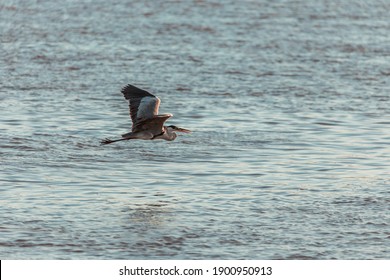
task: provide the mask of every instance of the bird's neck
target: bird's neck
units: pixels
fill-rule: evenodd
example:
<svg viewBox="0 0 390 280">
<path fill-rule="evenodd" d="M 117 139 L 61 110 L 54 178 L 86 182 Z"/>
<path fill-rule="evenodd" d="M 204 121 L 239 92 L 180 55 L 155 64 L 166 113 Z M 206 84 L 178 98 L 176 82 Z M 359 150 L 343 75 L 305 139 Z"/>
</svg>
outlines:
<svg viewBox="0 0 390 280">
<path fill-rule="evenodd" d="M 165 136 L 164 134 L 165 137 L 164 138 L 170 141 L 174 140 L 177 136 L 178 135 L 174 132 L 172 128 L 168 127 L 164 127 L 165 133 L 164 132 Z"/>
</svg>

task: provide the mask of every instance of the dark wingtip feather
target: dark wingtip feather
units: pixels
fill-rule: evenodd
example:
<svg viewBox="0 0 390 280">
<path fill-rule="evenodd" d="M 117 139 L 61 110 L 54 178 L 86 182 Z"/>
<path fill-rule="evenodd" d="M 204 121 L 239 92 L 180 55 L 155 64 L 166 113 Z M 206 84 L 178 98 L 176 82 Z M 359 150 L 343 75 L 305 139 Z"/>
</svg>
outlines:
<svg viewBox="0 0 390 280">
<path fill-rule="evenodd" d="M 136 87 L 130 84 L 129 84 L 124 87 L 123 87 L 121 91 L 124 96 L 126 99 L 137 98 L 141 98 L 146 96 L 150 96 L 154 97 L 155 96 L 146 91 Z"/>
</svg>

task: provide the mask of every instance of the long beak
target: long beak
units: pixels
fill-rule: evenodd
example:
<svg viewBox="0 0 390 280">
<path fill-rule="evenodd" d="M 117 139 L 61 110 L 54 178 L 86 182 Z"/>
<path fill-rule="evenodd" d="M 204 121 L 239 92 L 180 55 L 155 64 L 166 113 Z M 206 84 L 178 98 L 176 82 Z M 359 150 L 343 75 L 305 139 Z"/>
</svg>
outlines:
<svg viewBox="0 0 390 280">
<path fill-rule="evenodd" d="M 179 132 L 187 133 L 191 133 L 191 131 L 187 129 L 181 128 L 176 128 L 175 130 Z"/>
</svg>

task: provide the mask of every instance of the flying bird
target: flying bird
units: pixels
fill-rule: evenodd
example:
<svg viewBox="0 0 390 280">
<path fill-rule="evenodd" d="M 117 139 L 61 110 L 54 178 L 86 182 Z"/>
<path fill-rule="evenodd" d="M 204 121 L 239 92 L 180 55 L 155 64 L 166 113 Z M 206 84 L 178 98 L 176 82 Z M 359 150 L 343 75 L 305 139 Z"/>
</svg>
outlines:
<svg viewBox="0 0 390 280">
<path fill-rule="evenodd" d="M 177 136 L 176 132 L 190 133 L 192 131 L 172 125 L 166 127 L 164 124 L 167 119 L 173 116 L 172 114 L 158 114 L 160 99 L 147 91 L 140 89 L 132 85 L 128 84 L 121 91 L 125 98 L 129 103 L 130 115 L 132 122 L 132 131 L 122 135 L 122 138 L 112 140 L 107 138 L 101 141 L 101 144 L 104 145 L 120 141 L 133 139 L 150 140 L 154 140 L 161 139 L 169 141 L 173 141 Z"/>
</svg>

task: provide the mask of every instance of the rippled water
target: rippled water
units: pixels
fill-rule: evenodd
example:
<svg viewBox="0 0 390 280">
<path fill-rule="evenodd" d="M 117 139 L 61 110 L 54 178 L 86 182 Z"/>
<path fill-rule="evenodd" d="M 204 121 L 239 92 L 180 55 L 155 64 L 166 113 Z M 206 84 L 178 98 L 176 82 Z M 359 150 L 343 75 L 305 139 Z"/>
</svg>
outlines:
<svg viewBox="0 0 390 280">
<path fill-rule="evenodd" d="M 0 64 L 0 161 L 0 259 L 161 259 L 390 259 L 390 82 L 389 1 L 303 1 L 129 1 L 47 1 L 3 0 L 0 4 L 1 59 Z M 169 123 L 191 129 L 193 134 L 182 135 L 173 142 L 126 141 L 99 147 L 102 138 L 119 136 L 130 129 L 127 104 L 119 92 L 128 82 L 158 95 L 162 100 L 160 112 L 175 114 Z"/>
</svg>

